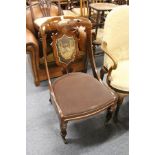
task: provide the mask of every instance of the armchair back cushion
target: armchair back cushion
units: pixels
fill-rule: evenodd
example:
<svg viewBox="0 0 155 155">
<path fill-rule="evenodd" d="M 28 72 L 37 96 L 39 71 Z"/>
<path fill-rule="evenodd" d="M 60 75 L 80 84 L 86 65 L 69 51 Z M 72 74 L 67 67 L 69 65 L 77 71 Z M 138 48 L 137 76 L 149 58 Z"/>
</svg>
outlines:
<svg viewBox="0 0 155 155">
<path fill-rule="evenodd" d="M 129 59 L 128 51 L 129 37 L 128 39 L 129 34 L 128 26 L 128 21 L 129 7 L 126 5 L 122 6 L 120 6 L 113 9 L 108 15 L 105 21 L 104 34 L 103 38 L 103 42 L 106 42 L 107 46 L 106 47 L 107 51 L 112 57 L 116 62 L 116 63 L 121 60 Z M 110 60 L 106 57 L 105 56 L 104 63 L 107 64 L 111 64 Z"/>
</svg>

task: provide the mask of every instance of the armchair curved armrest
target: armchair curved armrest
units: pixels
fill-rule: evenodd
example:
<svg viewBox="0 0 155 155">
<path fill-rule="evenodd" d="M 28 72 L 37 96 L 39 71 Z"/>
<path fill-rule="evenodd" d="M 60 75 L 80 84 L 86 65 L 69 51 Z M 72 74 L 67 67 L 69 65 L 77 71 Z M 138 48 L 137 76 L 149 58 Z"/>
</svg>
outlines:
<svg viewBox="0 0 155 155">
<path fill-rule="evenodd" d="M 110 54 L 108 52 L 107 48 L 107 44 L 104 40 L 101 45 L 101 47 L 103 51 L 110 59 L 110 61 L 111 59 L 113 63 L 112 67 L 111 65 L 109 69 L 103 65 L 100 71 L 100 78 L 103 79 L 105 73 L 108 73 L 107 78 L 107 83 L 109 83 L 109 78 L 111 74 L 112 70 L 117 68 L 117 64 Z"/>
<path fill-rule="evenodd" d="M 103 40 L 101 47 L 104 53 L 112 60 L 113 64 L 109 69 L 106 70 L 110 70 L 112 67 L 112 69 L 116 69 L 117 68 L 117 64 L 113 58 L 107 51 L 108 51 L 107 48 L 107 43 L 104 41 Z"/>
</svg>

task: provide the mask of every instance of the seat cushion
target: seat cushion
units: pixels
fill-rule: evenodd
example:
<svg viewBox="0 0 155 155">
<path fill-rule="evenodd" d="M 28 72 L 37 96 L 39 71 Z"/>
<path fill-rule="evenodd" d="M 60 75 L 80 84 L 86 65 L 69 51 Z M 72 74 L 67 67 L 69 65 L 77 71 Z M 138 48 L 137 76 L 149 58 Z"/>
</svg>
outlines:
<svg viewBox="0 0 155 155">
<path fill-rule="evenodd" d="M 122 60 L 124 61 L 120 61 L 118 62 L 116 70 L 113 70 L 111 74 L 110 80 L 111 82 L 110 81 L 111 86 L 117 89 L 125 91 L 129 91 L 129 61 L 127 60 Z"/>
<path fill-rule="evenodd" d="M 46 17 L 36 18 L 38 19 L 34 20 L 34 23 L 39 29 L 40 27 L 43 23 L 49 19 L 53 18 L 55 16 L 51 17 Z"/>
<path fill-rule="evenodd" d="M 103 41 L 107 43 L 107 51 L 116 61 L 119 60 L 124 59 L 128 59 L 129 39 L 129 6 L 125 6 L 127 5 L 123 6 L 119 6 L 115 8 L 111 11 L 110 11 L 105 20 L 104 29 Z M 119 59 L 118 57 L 119 55 Z"/>
<path fill-rule="evenodd" d="M 54 82 L 53 84 L 53 88 L 57 103 L 59 106 L 64 116 L 80 114 L 82 113 L 89 112 L 96 110 L 98 108 L 105 107 L 105 108 L 114 103 L 112 102 L 116 99 L 115 96 L 108 87 L 101 83 L 93 77 L 87 74 L 83 73 L 77 73 L 70 73 L 61 77 Z"/>
</svg>

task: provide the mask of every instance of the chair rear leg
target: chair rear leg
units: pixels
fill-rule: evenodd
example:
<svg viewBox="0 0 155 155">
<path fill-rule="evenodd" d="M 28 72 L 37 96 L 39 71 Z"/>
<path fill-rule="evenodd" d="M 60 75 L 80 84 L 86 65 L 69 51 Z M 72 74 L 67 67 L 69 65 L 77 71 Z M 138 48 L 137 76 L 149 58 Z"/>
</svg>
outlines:
<svg viewBox="0 0 155 155">
<path fill-rule="evenodd" d="M 107 124 L 109 122 L 112 117 L 112 110 L 111 112 L 110 107 L 107 111 L 105 124 Z"/>
<path fill-rule="evenodd" d="M 106 67 L 104 66 L 103 66 L 100 71 L 100 77 L 103 81 L 104 76 L 108 71 Z"/>
</svg>

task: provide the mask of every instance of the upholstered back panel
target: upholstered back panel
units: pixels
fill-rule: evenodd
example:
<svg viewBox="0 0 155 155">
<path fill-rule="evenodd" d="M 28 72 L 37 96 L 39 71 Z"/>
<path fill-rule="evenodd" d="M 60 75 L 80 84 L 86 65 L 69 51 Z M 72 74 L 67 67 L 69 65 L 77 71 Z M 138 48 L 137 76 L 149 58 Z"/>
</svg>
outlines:
<svg viewBox="0 0 155 155">
<path fill-rule="evenodd" d="M 128 59 L 128 48 L 129 36 L 128 32 L 129 16 L 129 8 L 127 5 L 123 5 L 113 9 L 107 16 L 106 20 L 105 21 L 104 33 L 103 40 L 104 41 L 107 43 L 107 51 L 113 58 L 116 62 L 120 60 Z"/>
</svg>

